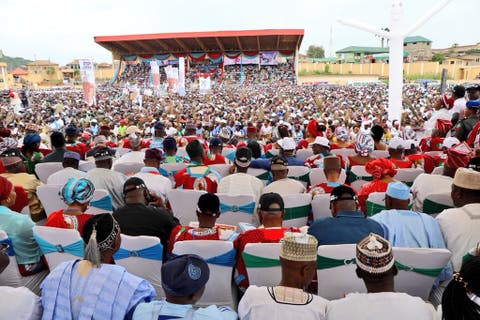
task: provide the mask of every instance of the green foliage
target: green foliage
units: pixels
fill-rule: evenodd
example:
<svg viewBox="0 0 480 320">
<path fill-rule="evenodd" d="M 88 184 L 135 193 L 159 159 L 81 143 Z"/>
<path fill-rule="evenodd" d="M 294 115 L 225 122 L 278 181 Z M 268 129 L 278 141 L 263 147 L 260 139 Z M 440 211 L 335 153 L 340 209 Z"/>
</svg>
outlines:
<svg viewBox="0 0 480 320">
<path fill-rule="evenodd" d="M 404 78 L 408 80 L 419 80 L 423 79 L 434 80 L 441 80 L 441 73 L 437 74 L 424 74 L 422 75 L 418 74 L 404 75 Z M 448 79 L 452 79 L 449 75 L 447 78 Z"/>
<path fill-rule="evenodd" d="M 23 66 L 33 61 L 29 60 L 19 57 L 11 57 L 3 55 L 3 56 L 0 57 L 0 62 L 8 63 L 7 64 L 7 68 L 8 70 L 12 70 L 18 67 Z"/>
<path fill-rule="evenodd" d="M 324 58 L 325 54 L 324 48 L 321 46 L 310 45 L 308 48 L 306 53 L 309 58 L 315 58 L 317 59 Z"/>
<path fill-rule="evenodd" d="M 330 73 L 330 65 L 328 64 L 326 64 L 324 68 L 324 71 L 326 74 Z"/>
<path fill-rule="evenodd" d="M 445 60 L 445 56 L 444 55 L 439 53 L 434 53 L 436 54 L 433 54 L 431 61 L 438 62 L 443 62 Z"/>
<path fill-rule="evenodd" d="M 467 54 L 473 54 L 480 53 L 480 49 L 471 49 L 464 52 Z"/>
</svg>

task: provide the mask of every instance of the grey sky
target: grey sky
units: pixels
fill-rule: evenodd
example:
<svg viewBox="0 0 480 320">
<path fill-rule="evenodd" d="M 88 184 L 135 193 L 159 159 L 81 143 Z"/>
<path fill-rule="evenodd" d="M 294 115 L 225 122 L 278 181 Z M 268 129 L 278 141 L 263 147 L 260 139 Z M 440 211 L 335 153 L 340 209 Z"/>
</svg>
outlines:
<svg viewBox="0 0 480 320">
<path fill-rule="evenodd" d="M 388 27 L 390 0 L 296 0 L 292 1 L 252 0 L 231 1 L 211 0 L 194 1 L 178 0 L 171 1 L 159 0 L 85 0 L 81 1 L 65 0 L 2 0 L 0 47 L 6 55 L 23 57 L 29 59 L 49 59 L 63 65 L 75 58 L 92 58 L 99 62 L 111 62 L 111 56 L 107 50 L 94 43 L 93 37 L 97 35 L 113 35 L 147 33 L 201 31 L 256 29 L 283 28 L 305 28 L 305 34 L 300 52 L 305 52 L 309 44 L 323 45 L 328 53 L 329 47 L 330 29 L 333 25 L 333 51 L 351 45 L 380 46 L 380 39 L 366 32 L 340 25 L 335 21 L 339 18 L 353 18 L 363 20 L 379 27 Z M 480 37 L 477 32 L 479 5 L 478 0 L 453 0 L 450 4 L 434 17 L 415 33 L 432 39 L 434 48 L 448 47 L 454 43 L 465 44 L 480 42 Z M 413 23 L 438 1 L 435 0 L 404 0 L 407 26 Z"/>
</svg>

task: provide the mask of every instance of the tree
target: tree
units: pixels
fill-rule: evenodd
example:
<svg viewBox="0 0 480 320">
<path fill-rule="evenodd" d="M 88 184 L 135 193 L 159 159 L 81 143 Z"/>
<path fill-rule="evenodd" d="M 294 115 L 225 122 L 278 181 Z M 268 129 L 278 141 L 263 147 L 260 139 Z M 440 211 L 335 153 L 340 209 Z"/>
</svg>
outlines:
<svg viewBox="0 0 480 320">
<path fill-rule="evenodd" d="M 310 45 L 307 50 L 307 56 L 310 58 L 314 58 L 318 59 L 326 57 L 325 56 L 325 52 L 323 47 L 321 46 Z"/>
<path fill-rule="evenodd" d="M 434 53 L 436 54 L 433 54 L 431 61 L 437 62 L 441 62 L 440 63 L 444 61 L 445 60 L 445 56 L 444 55 L 439 53 Z"/>
</svg>

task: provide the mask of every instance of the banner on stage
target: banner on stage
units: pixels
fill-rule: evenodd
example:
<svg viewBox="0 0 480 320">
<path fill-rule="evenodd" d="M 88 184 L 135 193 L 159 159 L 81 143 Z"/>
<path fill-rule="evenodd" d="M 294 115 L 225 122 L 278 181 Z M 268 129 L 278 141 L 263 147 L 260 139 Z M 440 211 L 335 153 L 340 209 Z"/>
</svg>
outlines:
<svg viewBox="0 0 480 320">
<path fill-rule="evenodd" d="M 174 92 L 178 92 L 178 68 L 175 68 L 169 65 L 170 66 L 165 67 L 164 70 L 166 74 L 167 78 L 168 86 L 168 90 Z"/>
<path fill-rule="evenodd" d="M 224 56 L 224 65 L 238 65 L 242 64 L 244 65 L 253 64 L 257 64 L 257 66 L 260 62 L 260 57 L 259 55 L 253 56 L 242 55 L 234 59 L 233 57 L 233 59 L 226 56 Z"/>
<path fill-rule="evenodd" d="M 151 61 L 150 64 L 152 80 L 152 85 L 154 89 L 155 92 L 158 92 L 160 88 L 160 78 L 159 67 L 156 61 Z"/>
<path fill-rule="evenodd" d="M 271 51 L 267 52 L 260 52 L 260 64 L 263 65 L 278 65 L 278 51 Z"/>
<path fill-rule="evenodd" d="M 85 102 L 90 106 L 94 105 L 96 103 L 95 98 L 95 84 L 94 65 L 92 60 L 88 59 L 79 59 L 80 73 L 82 81 L 83 90 L 84 98 Z"/>
<path fill-rule="evenodd" d="M 184 96 L 185 94 L 185 59 L 184 57 L 180 57 L 179 59 L 178 86 L 178 93 L 180 96 Z"/>
<path fill-rule="evenodd" d="M 205 94 L 209 92 L 211 88 L 211 80 L 209 76 L 205 77 L 199 77 L 199 91 L 201 94 Z"/>
</svg>

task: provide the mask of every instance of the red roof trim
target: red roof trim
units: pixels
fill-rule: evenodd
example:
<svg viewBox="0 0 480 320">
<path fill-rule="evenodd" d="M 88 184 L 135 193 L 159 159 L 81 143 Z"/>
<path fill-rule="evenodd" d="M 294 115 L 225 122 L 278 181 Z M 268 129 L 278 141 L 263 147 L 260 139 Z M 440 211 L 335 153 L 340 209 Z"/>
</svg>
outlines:
<svg viewBox="0 0 480 320">
<path fill-rule="evenodd" d="M 126 41 L 149 40 L 163 39 L 182 38 L 197 38 L 220 37 L 232 37 L 265 36 L 282 36 L 280 35 L 289 36 L 287 35 L 296 36 L 304 36 L 304 29 L 264 29 L 260 30 L 247 30 L 227 31 L 193 32 L 167 33 L 147 34 L 129 35 L 107 36 L 94 36 L 95 43 L 117 41 Z"/>
</svg>

